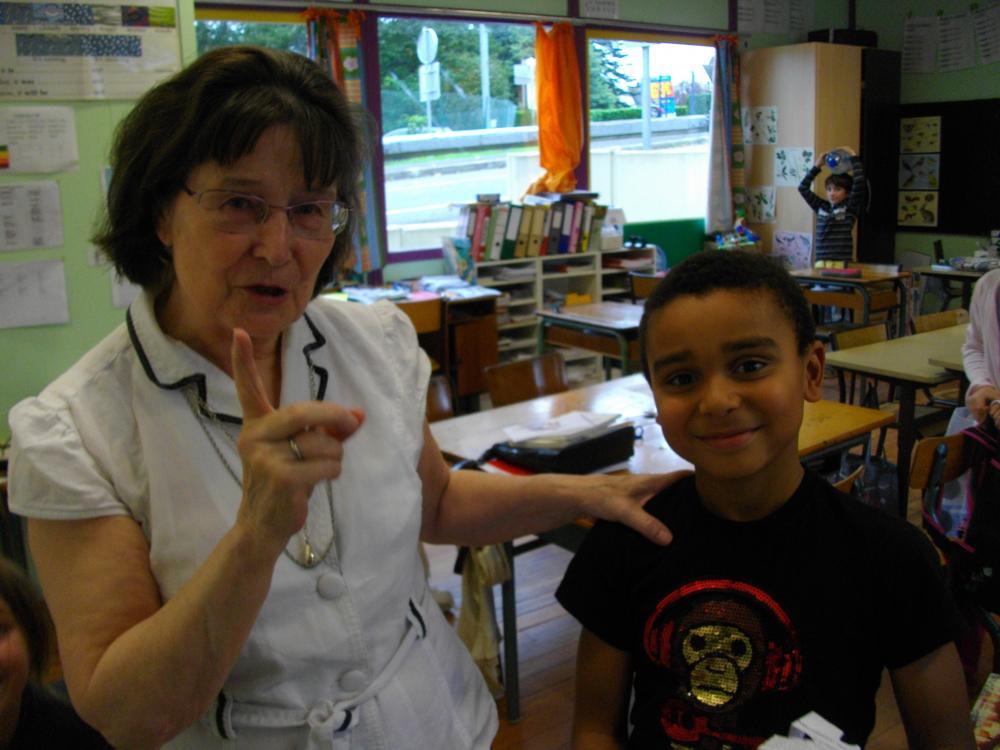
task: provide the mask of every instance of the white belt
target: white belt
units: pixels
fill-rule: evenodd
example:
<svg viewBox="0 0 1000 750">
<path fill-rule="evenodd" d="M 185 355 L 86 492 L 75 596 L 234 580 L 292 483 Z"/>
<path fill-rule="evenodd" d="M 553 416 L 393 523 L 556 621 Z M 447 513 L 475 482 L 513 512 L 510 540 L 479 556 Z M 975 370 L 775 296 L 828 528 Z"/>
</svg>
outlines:
<svg viewBox="0 0 1000 750">
<path fill-rule="evenodd" d="M 310 729 L 310 746 L 335 749 L 348 747 L 349 732 L 359 723 L 359 707 L 378 694 L 395 675 L 415 643 L 426 636 L 426 620 L 418 605 L 410 598 L 406 615 L 409 626 L 399 645 L 385 666 L 368 686 L 356 696 L 337 701 L 325 700 L 307 709 L 285 708 L 235 701 L 224 692 L 217 697 L 214 714 L 216 732 L 224 739 L 236 739 L 239 728 L 247 727 L 288 728 L 308 725 Z"/>
</svg>

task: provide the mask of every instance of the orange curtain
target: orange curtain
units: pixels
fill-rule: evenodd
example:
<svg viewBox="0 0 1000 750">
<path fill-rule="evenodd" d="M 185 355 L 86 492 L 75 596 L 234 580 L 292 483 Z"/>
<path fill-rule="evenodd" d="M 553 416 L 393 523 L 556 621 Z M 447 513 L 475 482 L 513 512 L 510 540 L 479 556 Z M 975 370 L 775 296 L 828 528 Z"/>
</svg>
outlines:
<svg viewBox="0 0 1000 750">
<path fill-rule="evenodd" d="M 546 172 L 528 187 L 526 194 L 545 192 L 563 192 L 576 188 L 575 170 L 579 164 L 583 139 L 581 84 L 572 26 L 568 23 L 555 23 L 547 33 L 542 23 L 536 23 L 536 87 L 540 157 L 540 165 Z"/>
</svg>

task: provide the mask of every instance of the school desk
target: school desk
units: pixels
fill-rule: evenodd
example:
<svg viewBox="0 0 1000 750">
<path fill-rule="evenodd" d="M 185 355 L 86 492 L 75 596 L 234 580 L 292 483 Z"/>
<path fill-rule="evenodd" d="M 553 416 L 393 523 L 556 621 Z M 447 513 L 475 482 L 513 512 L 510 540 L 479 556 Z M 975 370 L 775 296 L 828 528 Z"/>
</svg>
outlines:
<svg viewBox="0 0 1000 750">
<path fill-rule="evenodd" d="M 937 278 L 946 284 L 953 282 L 961 284 L 961 306 L 965 311 L 969 309 L 973 287 L 978 280 L 987 271 L 961 270 L 939 266 L 921 266 L 911 269 L 913 273 L 922 276 Z"/>
<path fill-rule="evenodd" d="M 906 517 L 910 460 L 915 436 L 915 395 L 918 388 L 935 386 L 954 378 L 954 373 L 929 361 L 961 361 L 961 346 L 964 341 L 967 323 L 876 343 L 828 353 L 825 362 L 832 367 L 862 375 L 875 376 L 882 380 L 896 384 L 899 403 L 897 464 L 899 483 L 899 509 L 901 517 Z"/>
<path fill-rule="evenodd" d="M 621 361 L 623 373 L 631 372 L 631 365 L 639 360 L 637 336 L 643 307 L 638 304 L 608 301 L 561 307 L 558 311 L 543 309 L 536 311 L 541 323 L 539 330 L 539 352 L 547 342 L 585 349 Z"/>
<path fill-rule="evenodd" d="M 901 331 L 907 316 L 906 306 L 907 302 L 906 283 L 910 276 L 909 272 L 885 273 L 862 269 L 859 276 L 835 275 L 824 275 L 821 268 L 790 271 L 801 287 L 807 300 L 811 305 L 832 306 L 849 309 L 860 314 L 855 320 L 859 325 L 866 325 L 870 322 L 872 313 L 884 310 L 894 310 L 893 316 L 895 331 Z M 817 286 L 831 287 L 825 290 L 813 288 Z"/>
<path fill-rule="evenodd" d="M 506 406 L 435 422 L 429 426 L 436 441 L 449 460 L 476 459 L 492 445 L 506 439 L 503 429 L 516 425 L 532 425 L 571 411 L 621 414 L 641 429 L 642 439 L 637 441 L 626 471 L 633 473 L 662 473 L 691 468 L 690 464 L 675 453 L 663 439 L 662 432 L 655 421 L 655 407 L 651 391 L 642 374 L 633 374 L 622 378 Z M 893 415 L 871 409 L 826 400 L 805 405 L 803 424 L 799 434 L 799 454 L 803 457 L 814 457 L 861 443 L 867 447 L 870 432 L 893 421 Z M 505 685 L 508 720 L 515 721 L 519 716 L 519 697 L 516 612 L 514 582 L 515 544 L 508 541 L 505 545 L 512 577 L 502 585 Z M 571 550 L 576 549 L 590 525 L 587 519 L 538 535 L 542 543 L 550 542 Z M 520 552 L 539 545 L 535 542 L 526 542 Z"/>
</svg>

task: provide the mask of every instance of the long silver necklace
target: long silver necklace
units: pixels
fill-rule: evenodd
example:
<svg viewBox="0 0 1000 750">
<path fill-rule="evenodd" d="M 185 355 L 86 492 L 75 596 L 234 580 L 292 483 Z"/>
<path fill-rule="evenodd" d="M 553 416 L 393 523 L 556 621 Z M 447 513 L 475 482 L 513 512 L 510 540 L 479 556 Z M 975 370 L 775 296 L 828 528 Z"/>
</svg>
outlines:
<svg viewBox="0 0 1000 750">
<path fill-rule="evenodd" d="M 218 414 L 209 408 L 199 393 L 197 387 L 193 384 L 184 390 L 188 403 L 198 423 L 227 472 L 242 490 L 243 481 L 223 453 L 219 445 L 208 426 L 207 422 L 214 424 L 229 443 L 235 448 L 237 447 L 236 437 L 231 434 Z M 286 546 L 283 551 L 286 556 L 298 566 L 308 569 L 316 567 L 326 559 L 333 547 L 335 535 L 332 483 L 328 478 L 325 483 L 325 492 L 328 503 L 330 530 L 330 538 L 322 554 L 317 554 L 310 538 L 308 529 L 309 515 L 297 536 L 300 542 L 300 555 L 296 556 Z M 307 355 L 310 397 L 316 399 L 316 390 L 315 377 L 311 361 Z"/>
</svg>

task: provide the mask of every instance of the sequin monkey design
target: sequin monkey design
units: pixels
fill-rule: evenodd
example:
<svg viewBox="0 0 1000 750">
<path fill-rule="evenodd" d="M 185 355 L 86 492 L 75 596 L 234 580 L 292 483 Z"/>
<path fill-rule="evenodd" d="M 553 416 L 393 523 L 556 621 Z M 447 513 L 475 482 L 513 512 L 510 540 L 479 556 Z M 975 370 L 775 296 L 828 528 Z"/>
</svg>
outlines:
<svg viewBox="0 0 1000 750">
<path fill-rule="evenodd" d="M 802 671 L 802 658 L 795 629 L 786 613 L 771 596 L 750 584 L 726 579 L 709 579 L 690 583 L 677 589 L 661 600 L 646 622 L 643 633 L 643 643 L 647 656 L 656 664 L 670 671 L 675 690 L 660 707 L 660 726 L 675 747 L 755 747 L 767 737 L 749 736 L 740 729 L 740 708 L 761 693 L 788 691 L 797 685 Z"/>
</svg>

